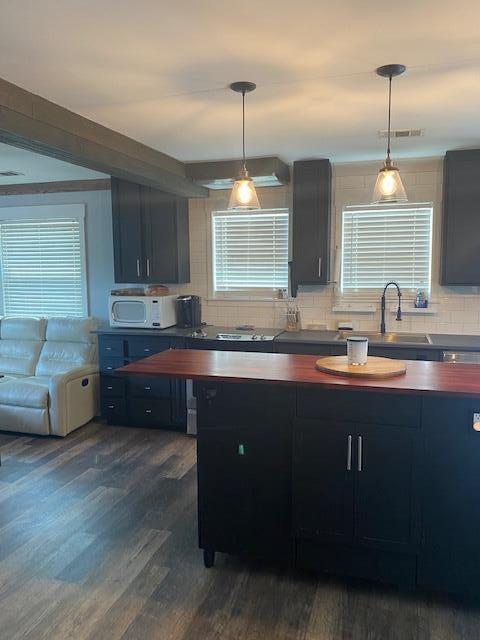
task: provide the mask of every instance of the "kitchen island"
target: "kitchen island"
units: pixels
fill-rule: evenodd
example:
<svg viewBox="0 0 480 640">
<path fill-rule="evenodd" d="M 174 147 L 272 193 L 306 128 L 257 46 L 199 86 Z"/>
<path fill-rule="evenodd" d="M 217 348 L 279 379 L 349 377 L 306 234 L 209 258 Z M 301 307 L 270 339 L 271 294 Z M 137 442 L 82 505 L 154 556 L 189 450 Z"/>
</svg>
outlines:
<svg viewBox="0 0 480 640">
<path fill-rule="evenodd" d="M 335 377 L 315 370 L 316 356 L 186 350 L 170 350 L 118 369 L 116 374 L 195 379 L 198 416 L 199 536 L 206 566 L 212 566 L 216 551 L 285 560 L 305 568 L 423 588 L 475 594 L 480 580 L 480 551 L 477 539 L 480 528 L 480 415 L 480 367 L 408 360 L 406 375 L 386 380 L 364 380 Z"/>
</svg>

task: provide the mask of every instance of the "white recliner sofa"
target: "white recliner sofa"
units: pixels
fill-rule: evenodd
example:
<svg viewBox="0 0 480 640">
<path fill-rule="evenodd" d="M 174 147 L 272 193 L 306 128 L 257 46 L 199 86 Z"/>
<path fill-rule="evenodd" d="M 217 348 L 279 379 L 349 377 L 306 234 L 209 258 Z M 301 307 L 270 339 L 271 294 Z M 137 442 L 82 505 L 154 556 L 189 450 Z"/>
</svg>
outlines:
<svg viewBox="0 0 480 640">
<path fill-rule="evenodd" d="M 96 336 L 91 333 L 95 328 L 95 321 L 91 318 L 52 318 L 48 319 L 4 317 L 0 323 L 0 373 L 4 375 L 0 379 L 0 430 L 5 430 L 35 434 L 64 436 L 86 423 L 99 413 L 99 380 Z"/>
</svg>

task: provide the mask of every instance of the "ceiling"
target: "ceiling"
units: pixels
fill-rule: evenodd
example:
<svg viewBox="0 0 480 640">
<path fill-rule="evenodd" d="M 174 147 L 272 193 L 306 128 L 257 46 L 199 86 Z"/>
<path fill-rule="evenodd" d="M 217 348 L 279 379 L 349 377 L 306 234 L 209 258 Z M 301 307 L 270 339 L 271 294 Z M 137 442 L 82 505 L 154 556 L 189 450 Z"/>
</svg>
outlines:
<svg viewBox="0 0 480 640">
<path fill-rule="evenodd" d="M 252 156 L 277 155 L 287 161 L 312 157 L 328 157 L 335 162 L 376 159 L 383 156 L 385 140 L 378 137 L 378 130 L 386 127 L 387 81 L 374 75 L 375 67 L 391 62 L 407 64 L 407 73 L 393 81 L 393 127 L 425 129 L 425 137 L 394 140 L 393 158 L 439 155 L 448 149 L 480 145 L 480 3 L 476 0 L 407 0 L 391 5 L 372 0 L 296 0 L 267 0 L 246 4 L 225 0 L 72 0 L 2 0 L 0 76 L 179 159 L 189 161 L 238 157 L 241 152 L 241 98 L 225 88 L 231 81 L 248 80 L 258 83 L 257 91 L 247 97 L 247 153 Z"/>
<path fill-rule="evenodd" d="M 0 185 L 49 182 L 56 181 L 99 179 L 109 177 L 102 173 L 25 150 L 0 143 L 0 172 L 7 171 L 15 171 L 21 174 L 17 176 L 0 176 Z"/>
</svg>

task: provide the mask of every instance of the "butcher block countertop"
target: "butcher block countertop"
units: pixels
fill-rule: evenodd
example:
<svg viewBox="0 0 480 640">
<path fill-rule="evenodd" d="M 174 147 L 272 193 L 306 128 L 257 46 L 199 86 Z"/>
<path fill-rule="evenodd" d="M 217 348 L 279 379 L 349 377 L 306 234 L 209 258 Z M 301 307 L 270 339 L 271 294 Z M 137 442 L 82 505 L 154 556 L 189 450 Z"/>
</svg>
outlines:
<svg viewBox="0 0 480 640">
<path fill-rule="evenodd" d="M 314 365 L 319 356 L 269 353 L 254 353 L 181 349 L 174 349 L 159 353 L 115 370 L 115 374 L 180 378 L 218 382 L 280 384 L 287 385 L 316 385 L 323 388 L 385 392 L 403 394 L 434 395 L 450 395 L 480 398 L 480 365 L 417 361 L 405 361 L 407 368 L 406 374 L 398 377 L 383 380 L 373 379 L 342 378 L 318 371 Z"/>
</svg>

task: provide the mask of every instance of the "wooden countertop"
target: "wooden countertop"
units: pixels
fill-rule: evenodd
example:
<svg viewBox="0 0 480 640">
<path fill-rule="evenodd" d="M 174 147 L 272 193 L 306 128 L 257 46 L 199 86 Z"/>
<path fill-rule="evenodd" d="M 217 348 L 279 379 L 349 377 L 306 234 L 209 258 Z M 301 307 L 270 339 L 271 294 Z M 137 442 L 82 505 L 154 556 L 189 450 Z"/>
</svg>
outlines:
<svg viewBox="0 0 480 640">
<path fill-rule="evenodd" d="M 406 361 L 407 369 L 406 375 L 384 380 L 377 380 L 336 377 L 316 370 L 314 365 L 319 356 L 269 353 L 252 353 L 204 350 L 175 349 L 162 352 L 115 370 L 116 374 L 181 378 L 210 381 L 239 383 L 296 384 L 313 384 L 323 388 L 389 392 L 403 394 L 438 395 L 451 395 L 480 398 L 480 365 L 416 361 Z"/>
</svg>

